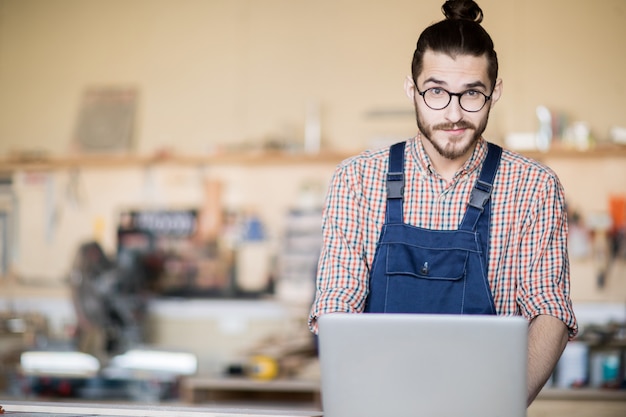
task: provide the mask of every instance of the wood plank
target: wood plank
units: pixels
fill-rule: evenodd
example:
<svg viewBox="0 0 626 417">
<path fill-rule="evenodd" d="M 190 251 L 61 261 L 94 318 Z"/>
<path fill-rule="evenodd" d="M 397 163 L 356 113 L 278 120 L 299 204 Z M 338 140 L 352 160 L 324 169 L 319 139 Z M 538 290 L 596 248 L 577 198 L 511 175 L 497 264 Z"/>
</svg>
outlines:
<svg viewBox="0 0 626 417">
<path fill-rule="evenodd" d="M 626 402 L 614 401 L 596 401 L 574 400 L 544 400 L 538 399 L 528 408 L 527 417 L 622 417 L 626 416 Z"/>
<path fill-rule="evenodd" d="M 41 155 L 20 157 L 16 156 L 0 159 L 0 171 L 44 171 L 70 169 L 83 167 L 88 168 L 116 168 L 140 166 L 167 165 L 228 165 L 263 166 L 311 164 L 336 164 L 347 158 L 360 152 L 360 150 L 338 152 L 334 151 L 324 151 L 314 154 L 276 150 L 272 151 L 259 150 L 261 151 L 228 152 L 199 155 L 182 155 L 173 153 L 169 154 L 149 155 L 124 154 L 118 155 L 81 155 L 55 156 Z M 552 149 L 546 152 L 534 151 L 521 151 L 521 153 L 537 160 L 557 159 L 589 159 L 626 158 L 626 146 L 611 145 L 603 145 L 584 152 L 573 149 Z"/>
<path fill-rule="evenodd" d="M 13 413 L 33 413 L 37 417 L 49 417 L 57 415 L 105 417 L 117 416 L 122 417 L 210 417 L 322 417 L 321 411 L 299 411 L 262 409 L 224 408 L 182 407 L 176 407 L 160 405 L 129 405 L 78 403 L 34 402 L 12 401 L 2 401 L 2 406 L 5 411 L 4 415 L 9 416 L 14 415 L 21 416 Z"/>
</svg>

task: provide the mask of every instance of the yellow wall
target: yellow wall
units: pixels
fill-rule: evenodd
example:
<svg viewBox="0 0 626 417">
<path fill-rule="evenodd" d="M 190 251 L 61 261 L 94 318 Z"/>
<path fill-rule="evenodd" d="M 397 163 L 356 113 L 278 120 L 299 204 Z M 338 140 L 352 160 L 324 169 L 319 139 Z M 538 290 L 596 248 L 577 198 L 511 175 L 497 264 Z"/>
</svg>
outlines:
<svg viewBox="0 0 626 417">
<path fill-rule="evenodd" d="M 424 26 L 441 18 L 440 0 L 412 1 L 323 0 L 314 2 L 285 0 L 88 0 L 0 0 L 0 155 L 15 151 L 41 150 L 57 156 L 69 153 L 82 95 L 86 87 L 114 85 L 135 86 L 141 91 L 134 150 L 142 155 L 166 148 L 182 154 L 204 154 L 223 147 L 260 144 L 277 138 L 302 145 L 307 104 L 319 103 L 324 147 L 349 153 L 387 140 L 410 137 L 415 131 L 413 109 L 401 90 L 417 36 Z M 483 0 L 484 25 L 492 33 L 500 59 L 506 92 L 492 113 L 487 138 L 499 143 L 508 132 L 535 131 L 535 106 L 544 104 L 589 123 L 595 136 L 603 140 L 612 125 L 626 125 L 626 83 L 622 74 L 626 63 L 626 2 L 618 0 L 587 1 L 583 0 Z M 154 170 L 127 167 L 116 172 L 83 169 L 78 178 L 70 171 L 15 177 L 20 204 L 16 274 L 34 283 L 64 280 L 78 243 L 94 237 L 93 223 L 100 222 L 105 226 L 101 239 L 107 251 L 114 251 L 116 214 L 122 208 L 159 205 L 196 206 L 202 203 L 201 177 L 211 176 L 226 181 L 227 198 L 234 209 L 257 208 L 276 238 L 280 233 L 281 219 L 305 183 L 324 189 L 333 167 L 333 162 L 313 167 L 249 168 Z M 590 170 L 578 170 L 579 161 L 546 160 L 562 177 L 570 205 L 584 214 L 606 210 L 607 194 L 624 192 L 624 160 L 583 160 Z M 366 117 L 372 111 L 401 112 L 393 117 Z M 67 197 L 70 190 L 79 195 Z"/>
<path fill-rule="evenodd" d="M 306 104 L 314 101 L 322 106 L 322 130 L 326 147 L 343 150 L 363 149 L 381 137 L 404 137 L 414 133 L 414 123 L 402 87 L 417 36 L 425 25 L 441 18 L 441 0 L 322 0 L 318 1 L 290 0 L 0 0 L 0 154 L 15 150 L 43 150 L 57 155 L 67 152 L 72 138 L 82 91 L 91 85 L 133 85 L 140 89 L 141 97 L 135 150 L 148 153 L 167 147 L 183 153 L 207 152 L 221 146 L 284 138 L 301 143 Z M 492 115 L 488 137 L 499 142 L 507 132 L 535 130 L 535 107 L 542 103 L 567 114 L 574 120 L 588 120 L 596 137 L 606 138 L 611 125 L 626 125 L 626 84 L 623 74 L 626 63 L 626 3 L 622 0 L 483 0 L 484 25 L 493 36 L 500 57 L 505 94 Z M 365 117 L 372 110 L 408 110 L 410 114 L 388 120 Z"/>
</svg>

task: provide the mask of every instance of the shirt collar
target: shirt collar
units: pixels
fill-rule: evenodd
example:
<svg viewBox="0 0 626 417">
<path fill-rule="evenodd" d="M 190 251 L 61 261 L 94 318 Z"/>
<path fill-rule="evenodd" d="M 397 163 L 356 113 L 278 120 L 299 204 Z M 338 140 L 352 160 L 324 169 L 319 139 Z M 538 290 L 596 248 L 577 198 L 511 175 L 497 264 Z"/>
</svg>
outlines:
<svg viewBox="0 0 626 417">
<path fill-rule="evenodd" d="M 463 175 L 470 174 L 481 167 L 488 150 L 487 142 L 481 136 L 472 154 L 459 171 L 455 174 L 455 178 Z M 425 150 L 422 143 L 422 136 L 419 134 L 411 140 L 412 153 L 421 172 L 426 175 L 437 175 L 432 166 L 430 159 Z"/>
</svg>

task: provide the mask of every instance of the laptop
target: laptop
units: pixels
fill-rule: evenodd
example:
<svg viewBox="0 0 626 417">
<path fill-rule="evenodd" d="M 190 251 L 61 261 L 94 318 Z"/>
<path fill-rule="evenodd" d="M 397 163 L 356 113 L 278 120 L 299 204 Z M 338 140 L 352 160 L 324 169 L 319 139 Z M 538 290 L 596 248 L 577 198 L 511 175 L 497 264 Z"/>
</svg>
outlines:
<svg viewBox="0 0 626 417">
<path fill-rule="evenodd" d="M 333 313 L 319 317 L 319 353 L 321 376 L 321 398 L 324 417 L 526 417 L 527 332 L 529 323 L 521 317 L 501 316 L 404 314 L 361 314 Z"/>
</svg>

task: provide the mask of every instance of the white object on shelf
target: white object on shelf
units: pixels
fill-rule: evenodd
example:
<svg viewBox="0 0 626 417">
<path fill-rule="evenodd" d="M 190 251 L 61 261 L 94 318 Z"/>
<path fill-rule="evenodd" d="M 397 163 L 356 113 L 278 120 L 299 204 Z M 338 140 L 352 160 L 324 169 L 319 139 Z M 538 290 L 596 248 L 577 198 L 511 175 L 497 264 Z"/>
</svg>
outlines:
<svg viewBox="0 0 626 417">
<path fill-rule="evenodd" d="M 36 375 L 39 374 L 51 376 L 60 375 L 65 376 L 88 377 L 94 376 L 100 369 L 100 362 L 93 356 L 85 353 L 73 351 L 26 351 L 21 354 L 20 359 L 20 366 L 23 373 Z"/>
<path fill-rule="evenodd" d="M 244 241 L 237 247 L 236 262 L 236 267 L 237 283 L 238 289 L 247 292 L 260 292 L 266 289 L 270 277 L 271 259 L 271 249 L 268 241 L 262 240 L 257 241 Z"/>
<path fill-rule="evenodd" d="M 614 143 L 619 144 L 626 144 L 626 127 L 615 126 L 611 128 L 610 133 L 610 138 Z"/>
<path fill-rule="evenodd" d="M 111 367 L 121 369 L 133 371 L 147 371 L 160 372 L 181 375 L 192 375 L 196 373 L 197 369 L 197 359 L 195 355 L 185 352 L 176 352 L 152 349 L 136 348 L 116 356 L 111 359 Z"/>
</svg>

